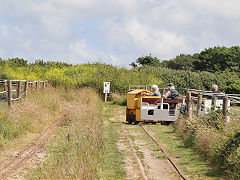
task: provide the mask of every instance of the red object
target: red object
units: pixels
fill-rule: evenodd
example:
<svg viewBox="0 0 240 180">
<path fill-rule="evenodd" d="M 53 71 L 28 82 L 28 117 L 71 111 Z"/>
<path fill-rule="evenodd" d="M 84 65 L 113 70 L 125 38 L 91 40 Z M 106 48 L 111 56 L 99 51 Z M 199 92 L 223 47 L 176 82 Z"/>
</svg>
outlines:
<svg viewBox="0 0 240 180">
<path fill-rule="evenodd" d="M 142 102 L 146 102 L 150 104 L 160 103 L 162 100 L 163 99 L 163 103 L 183 103 L 183 99 L 169 99 L 157 98 L 142 98 Z"/>
</svg>

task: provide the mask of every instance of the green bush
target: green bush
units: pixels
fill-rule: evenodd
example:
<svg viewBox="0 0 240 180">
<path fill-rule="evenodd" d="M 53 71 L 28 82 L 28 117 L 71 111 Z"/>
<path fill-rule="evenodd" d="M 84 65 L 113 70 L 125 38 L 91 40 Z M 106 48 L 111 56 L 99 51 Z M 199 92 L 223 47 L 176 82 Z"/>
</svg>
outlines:
<svg viewBox="0 0 240 180">
<path fill-rule="evenodd" d="M 220 112 L 212 112 L 207 115 L 203 117 L 199 118 L 194 118 L 191 120 L 186 120 L 186 117 L 181 117 L 178 121 L 174 126 L 175 130 L 178 135 L 184 142 L 187 147 L 194 147 L 195 151 L 197 149 L 202 155 L 204 157 L 213 163 L 217 168 L 230 177 L 235 178 L 239 178 L 240 176 L 240 130 L 240 126 L 237 121 L 233 121 L 225 125 Z"/>
<path fill-rule="evenodd" d="M 68 88 L 82 87 L 85 86 L 96 88 L 101 94 L 103 90 L 103 82 L 107 81 L 111 82 L 111 92 L 123 94 L 127 92 L 129 85 L 146 85 L 157 84 L 161 87 L 166 87 L 169 82 L 174 83 L 176 88 L 182 93 L 185 93 L 185 90 L 189 88 L 193 89 L 210 90 L 213 84 L 218 84 L 221 91 L 228 93 L 240 93 L 240 78 L 238 73 L 228 71 L 213 73 L 201 71 L 197 72 L 193 72 L 188 70 L 174 70 L 166 68 L 149 66 L 142 66 L 137 68 L 129 69 L 121 67 L 113 67 L 115 66 L 99 63 L 75 65 L 69 65 L 62 63 L 40 63 L 30 64 L 22 66 L 13 65 L 11 64 L 17 60 L 15 58 L 14 61 L 4 61 L 0 67 L 0 79 L 21 79 L 36 80 L 45 79 L 49 81 L 52 85 L 57 86 L 62 85 Z M 23 64 L 22 61 L 16 64 Z"/>
</svg>

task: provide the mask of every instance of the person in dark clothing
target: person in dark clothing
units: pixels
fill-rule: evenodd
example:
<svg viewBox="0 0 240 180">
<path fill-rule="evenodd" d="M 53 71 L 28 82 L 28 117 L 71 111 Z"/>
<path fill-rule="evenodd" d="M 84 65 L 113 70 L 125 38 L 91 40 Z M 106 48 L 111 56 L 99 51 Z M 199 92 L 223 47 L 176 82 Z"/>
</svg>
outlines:
<svg viewBox="0 0 240 180">
<path fill-rule="evenodd" d="M 173 83 L 169 83 L 168 86 L 168 90 L 166 94 L 162 96 L 165 98 L 173 99 L 177 99 L 179 98 L 179 94 L 178 91 L 176 91 Z M 174 113 L 177 103 L 169 103 L 170 109 L 169 107 L 170 111 L 169 109 L 169 115 L 174 115 Z"/>
<path fill-rule="evenodd" d="M 166 94 L 162 96 L 165 98 L 176 99 L 180 98 L 179 97 L 179 95 L 178 91 L 176 91 L 173 83 L 169 83 L 168 88 L 168 90 Z"/>
</svg>

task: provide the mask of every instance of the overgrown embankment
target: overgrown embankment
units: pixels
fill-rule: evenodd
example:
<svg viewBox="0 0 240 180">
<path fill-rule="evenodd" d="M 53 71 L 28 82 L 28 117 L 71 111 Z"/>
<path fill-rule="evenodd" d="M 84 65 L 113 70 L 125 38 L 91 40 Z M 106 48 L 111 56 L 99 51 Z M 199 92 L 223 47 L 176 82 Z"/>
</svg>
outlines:
<svg viewBox="0 0 240 180">
<path fill-rule="evenodd" d="M 213 112 L 201 118 L 195 118 L 191 120 L 188 120 L 184 117 L 180 118 L 175 127 L 177 133 L 183 140 L 186 146 L 190 146 L 199 151 L 202 155 L 204 157 L 210 161 L 215 164 L 217 169 L 230 177 L 235 178 L 240 178 L 240 133 L 240 129 L 239 120 L 234 120 L 229 123 L 225 124 L 221 116 L 221 113 Z"/>
<path fill-rule="evenodd" d="M 129 85 L 150 85 L 154 83 L 161 85 L 163 81 L 159 78 L 155 77 L 155 75 L 148 72 L 144 72 L 140 70 L 136 69 L 129 70 L 125 68 L 115 67 L 111 65 L 102 64 L 98 63 L 92 64 L 84 64 L 72 66 L 68 65 L 58 65 L 54 64 L 40 65 L 36 64 L 28 65 L 21 66 L 13 64 L 7 61 L 0 68 L 0 79 L 24 79 L 31 80 L 42 79 L 47 80 L 54 86 L 58 86 L 60 85 L 66 87 L 66 88 L 91 87 L 97 90 L 102 93 L 103 89 L 103 82 L 107 81 L 111 82 L 111 92 L 126 93 Z"/>
<path fill-rule="evenodd" d="M 42 79 L 47 80 L 56 86 L 61 85 L 67 88 L 84 87 L 91 87 L 96 89 L 102 93 L 103 87 L 103 82 L 107 81 L 111 82 L 111 92 L 115 92 L 123 94 L 127 92 L 129 85 L 146 85 L 157 84 L 161 87 L 166 87 L 169 82 L 173 82 L 177 88 L 192 88 L 196 89 L 209 90 L 213 84 L 218 84 L 221 91 L 229 93 L 240 93 L 240 78 L 238 73 L 225 71 L 213 73 L 200 71 L 201 72 L 193 72 L 185 70 L 174 70 L 160 67 L 146 66 L 131 69 L 98 63 L 91 64 L 71 65 L 64 63 L 47 62 L 28 64 L 24 60 L 18 59 L 12 59 L 4 61 L 4 60 L 0 62 L 0 79 L 22 79 L 33 80 Z M 185 93 L 185 89 L 181 91 Z"/>
<path fill-rule="evenodd" d="M 103 152 L 104 152 L 106 142 L 103 134 L 102 111 L 102 103 L 96 91 L 90 88 L 84 88 L 76 90 L 66 90 L 62 88 L 49 88 L 41 92 L 30 92 L 27 97 L 21 101 L 14 104 L 11 109 L 0 109 L 1 113 L 0 130 L 0 138 L 1 147 L 0 151 L 5 151 L 6 148 L 9 153 L 14 149 L 18 151 L 27 146 L 26 142 L 23 140 L 18 142 L 18 139 L 27 139 L 33 134 L 37 134 L 37 136 L 42 133 L 59 117 L 65 114 L 68 114 L 68 119 L 62 123 L 55 136 L 49 143 L 47 150 L 44 150 L 48 157 L 44 164 L 32 173 L 29 177 L 47 178 L 62 179 L 70 178 L 83 179 L 95 179 L 98 175 L 98 171 L 101 164 Z M 19 142 L 24 142 L 20 146 Z"/>
</svg>

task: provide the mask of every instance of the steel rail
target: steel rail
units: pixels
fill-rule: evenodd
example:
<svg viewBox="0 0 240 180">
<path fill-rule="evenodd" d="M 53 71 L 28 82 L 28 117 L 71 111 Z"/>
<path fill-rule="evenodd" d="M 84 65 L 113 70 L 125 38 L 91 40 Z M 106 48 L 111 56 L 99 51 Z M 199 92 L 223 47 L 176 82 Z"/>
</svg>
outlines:
<svg viewBox="0 0 240 180">
<path fill-rule="evenodd" d="M 141 161 L 137 155 L 136 150 L 135 151 L 134 146 L 132 140 L 129 138 L 128 133 L 124 126 L 120 123 L 122 128 L 123 128 L 125 135 L 130 145 L 132 151 L 134 155 L 135 159 L 137 162 L 139 169 L 141 175 L 144 180 L 147 180 L 148 179 L 146 175 Z"/>
<path fill-rule="evenodd" d="M 61 123 L 62 122 L 69 116 L 66 115 L 61 116 L 59 119 L 46 129 L 44 133 L 42 134 L 37 138 L 28 146 L 23 150 L 18 153 L 17 156 L 16 156 L 0 170 L 0 174 L 2 171 L 3 173 L 4 174 L 0 175 L 0 179 L 6 178 L 9 176 L 18 169 L 28 160 L 39 150 L 45 145 L 53 134 L 54 134 Z M 26 152 L 26 156 L 25 154 Z M 12 166 L 14 167 L 11 167 Z"/>
<path fill-rule="evenodd" d="M 143 130 L 155 143 L 161 150 L 165 156 L 166 156 L 168 160 L 176 171 L 180 177 L 184 180 L 186 180 L 186 179 L 179 169 L 173 161 L 167 154 L 160 144 L 159 143 L 152 134 L 148 132 L 147 128 L 142 126 L 140 123 L 139 125 Z"/>
</svg>

